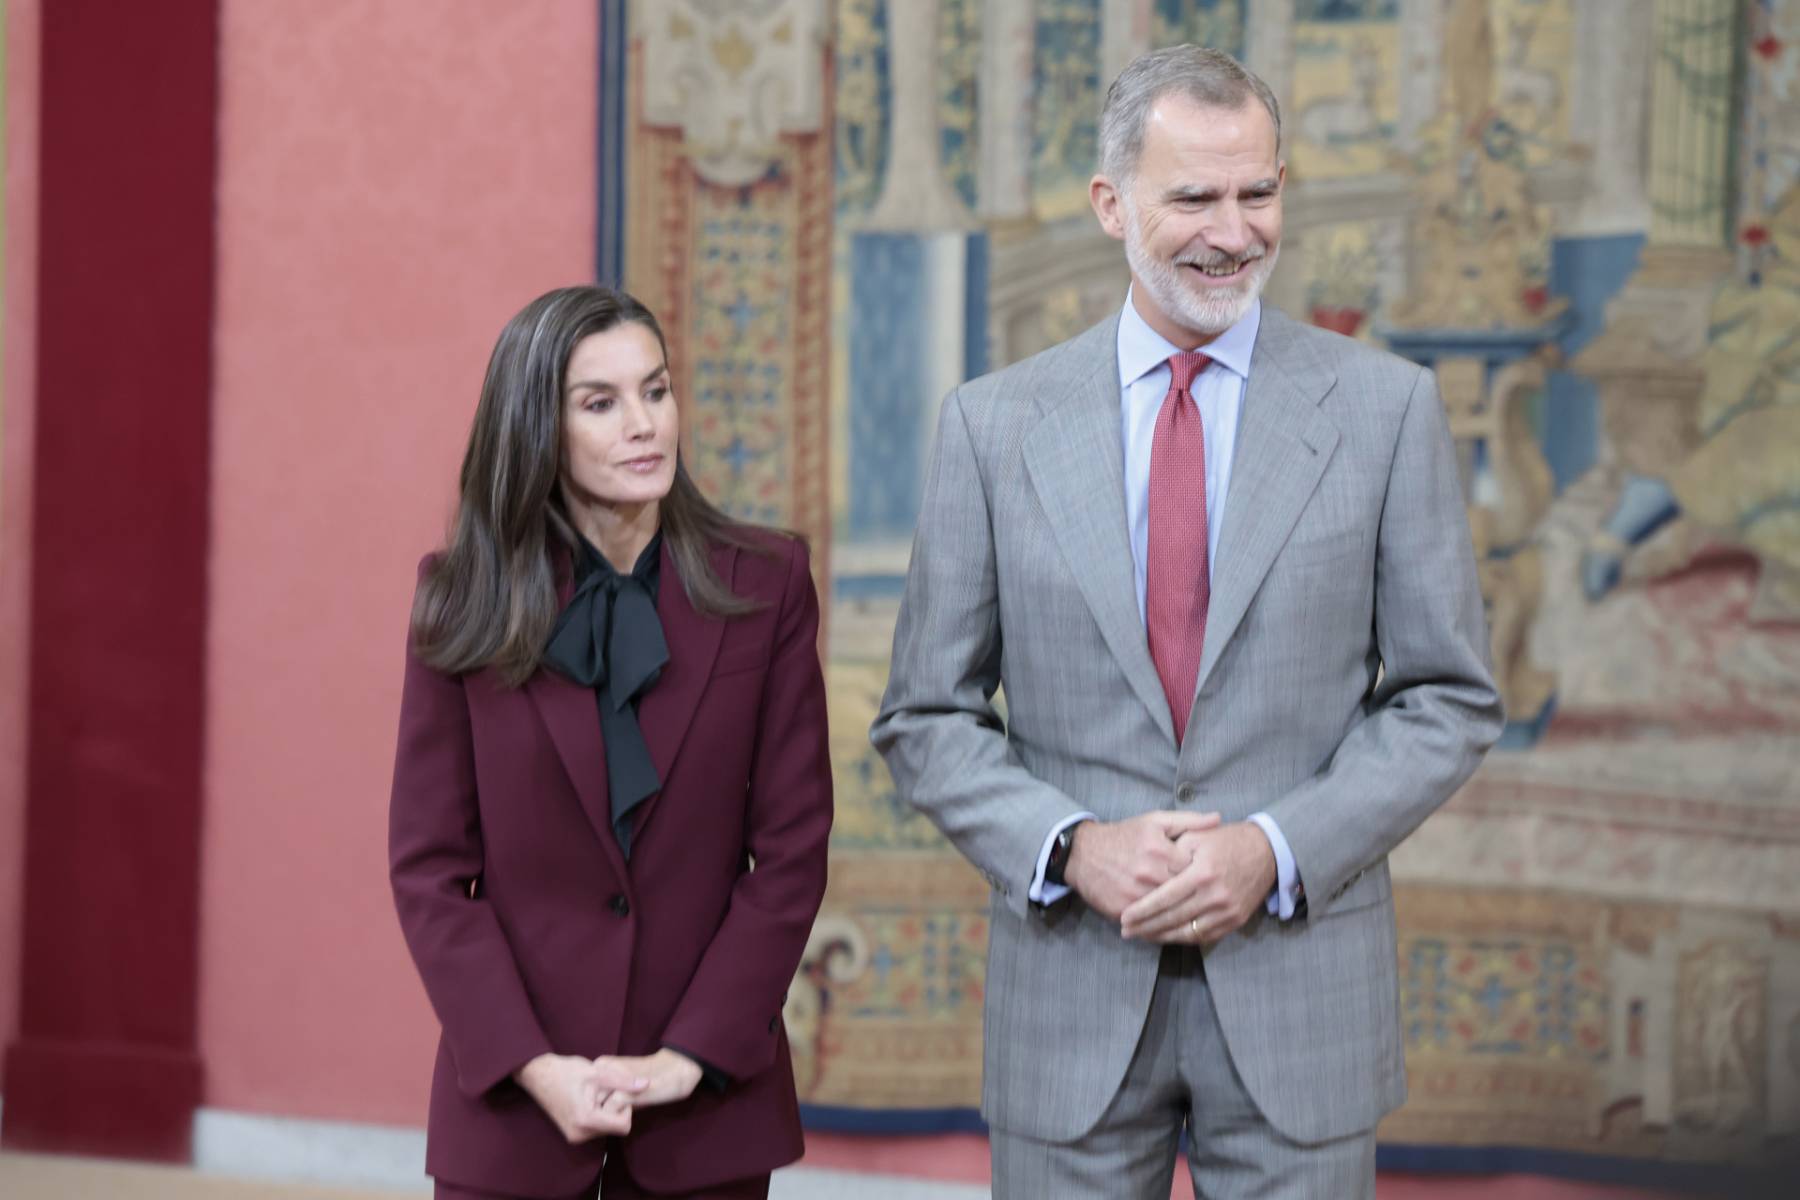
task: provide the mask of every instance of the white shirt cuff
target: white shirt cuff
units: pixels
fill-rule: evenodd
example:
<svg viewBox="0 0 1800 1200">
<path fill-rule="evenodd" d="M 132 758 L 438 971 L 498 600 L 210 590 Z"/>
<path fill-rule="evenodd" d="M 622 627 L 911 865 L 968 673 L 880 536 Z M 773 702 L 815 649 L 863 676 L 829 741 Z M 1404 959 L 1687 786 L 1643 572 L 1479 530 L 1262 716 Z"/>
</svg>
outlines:
<svg viewBox="0 0 1800 1200">
<path fill-rule="evenodd" d="M 1082 812 L 1074 815 L 1059 823 L 1051 829 L 1042 846 L 1027 895 L 1031 902 L 1045 906 L 1056 903 L 1069 893 L 1070 889 L 1066 886 L 1047 883 L 1044 877 L 1050 855 L 1057 837 L 1067 828 L 1081 821 L 1096 819 L 1093 813 Z"/>
<path fill-rule="evenodd" d="M 1268 813 L 1257 812 L 1247 818 L 1262 830 L 1270 843 L 1277 864 L 1277 881 L 1275 889 L 1266 902 L 1267 911 L 1284 921 L 1291 919 L 1295 913 L 1302 894 L 1295 861 L 1290 846 L 1275 820 Z"/>
</svg>

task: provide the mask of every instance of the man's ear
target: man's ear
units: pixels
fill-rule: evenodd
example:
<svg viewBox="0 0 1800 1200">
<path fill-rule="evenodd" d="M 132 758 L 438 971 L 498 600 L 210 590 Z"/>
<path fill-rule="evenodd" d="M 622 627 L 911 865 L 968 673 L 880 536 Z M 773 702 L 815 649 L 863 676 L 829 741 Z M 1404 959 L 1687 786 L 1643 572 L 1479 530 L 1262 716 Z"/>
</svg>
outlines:
<svg viewBox="0 0 1800 1200">
<path fill-rule="evenodd" d="M 1096 174 L 1090 181 L 1090 204 L 1103 231 L 1116 240 L 1124 240 L 1125 228 L 1122 195 L 1112 181 L 1104 175 Z"/>
</svg>

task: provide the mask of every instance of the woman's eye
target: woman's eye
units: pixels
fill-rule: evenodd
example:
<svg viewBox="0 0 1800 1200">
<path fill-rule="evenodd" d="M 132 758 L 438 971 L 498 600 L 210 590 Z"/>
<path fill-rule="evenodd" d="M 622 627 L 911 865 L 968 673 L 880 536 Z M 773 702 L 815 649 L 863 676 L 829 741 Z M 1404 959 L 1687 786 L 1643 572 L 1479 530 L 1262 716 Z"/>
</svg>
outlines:
<svg viewBox="0 0 1800 1200">
<path fill-rule="evenodd" d="M 613 405 L 613 400 L 609 397 L 593 396 L 584 404 L 584 408 L 592 412 L 607 412 Z"/>
<path fill-rule="evenodd" d="M 653 388 L 647 393 L 647 399 L 654 401 L 659 401 L 665 399 L 669 393 L 669 389 L 666 385 Z"/>
</svg>

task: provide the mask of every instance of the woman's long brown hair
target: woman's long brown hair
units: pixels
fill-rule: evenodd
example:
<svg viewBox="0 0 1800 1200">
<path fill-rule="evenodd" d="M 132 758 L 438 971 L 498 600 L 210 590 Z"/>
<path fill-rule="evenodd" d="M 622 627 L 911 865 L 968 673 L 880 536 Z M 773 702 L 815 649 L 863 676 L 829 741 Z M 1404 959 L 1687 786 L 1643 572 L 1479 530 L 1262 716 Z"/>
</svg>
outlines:
<svg viewBox="0 0 1800 1200">
<path fill-rule="evenodd" d="M 576 537 L 560 498 L 564 376 L 573 348 L 585 338 L 633 321 L 653 331 L 667 358 L 666 340 L 652 312 L 629 294 L 599 285 L 557 289 L 529 303 L 502 331 L 489 362 L 460 475 L 460 499 L 448 544 L 420 582 L 410 628 L 415 652 L 427 665 L 452 674 L 493 666 L 510 685 L 521 685 L 536 669 L 559 610 L 552 551 L 575 546 Z M 762 606 L 733 593 L 711 564 L 710 551 L 720 544 L 766 553 L 766 547 L 704 497 L 678 458 L 673 486 L 659 506 L 661 529 L 686 593 L 697 612 L 720 618 L 742 615 Z"/>
</svg>

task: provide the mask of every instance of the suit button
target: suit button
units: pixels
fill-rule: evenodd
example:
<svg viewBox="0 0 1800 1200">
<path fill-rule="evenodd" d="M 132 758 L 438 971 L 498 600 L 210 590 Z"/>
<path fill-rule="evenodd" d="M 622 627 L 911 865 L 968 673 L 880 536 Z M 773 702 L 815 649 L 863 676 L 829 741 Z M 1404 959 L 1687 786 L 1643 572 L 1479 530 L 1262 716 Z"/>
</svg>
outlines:
<svg viewBox="0 0 1800 1200">
<path fill-rule="evenodd" d="M 609 906 L 614 913 L 620 917 L 627 917 L 630 912 L 630 903 L 624 894 L 616 894 L 609 900 Z"/>
<path fill-rule="evenodd" d="M 1183 803 L 1193 802 L 1198 793 L 1197 787 L 1190 783 L 1182 783 L 1176 790 L 1176 799 Z"/>
<path fill-rule="evenodd" d="M 780 1018 L 777 1016 L 771 1018 L 769 1025 L 769 1031 L 772 1033 L 776 1032 L 779 1026 Z"/>
</svg>

